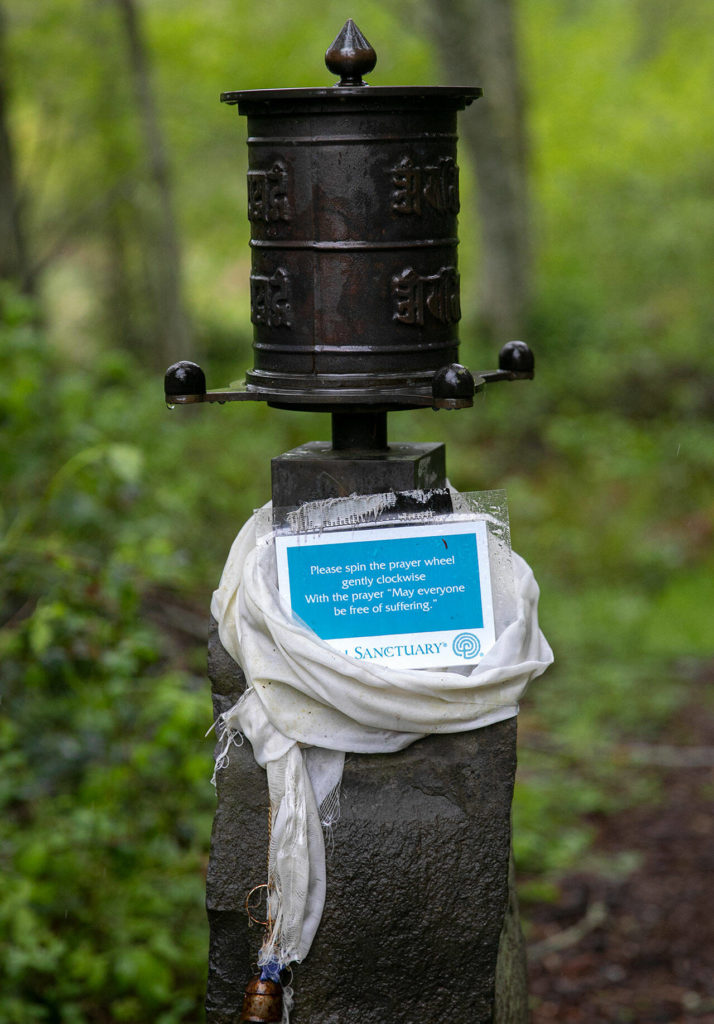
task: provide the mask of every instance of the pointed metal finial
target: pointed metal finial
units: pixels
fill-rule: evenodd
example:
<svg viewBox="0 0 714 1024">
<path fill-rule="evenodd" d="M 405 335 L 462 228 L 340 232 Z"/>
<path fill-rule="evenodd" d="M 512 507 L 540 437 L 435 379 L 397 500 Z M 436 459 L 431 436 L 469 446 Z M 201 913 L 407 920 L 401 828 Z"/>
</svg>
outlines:
<svg viewBox="0 0 714 1024">
<path fill-rule="evenodd" d="M 325 62 L 331 73 L 342 76 L 338 86 L 349 87 L 364 86 L 368 83 L 362 82 L 362 75 L 372 71 L 377 61 L 377 54 L 351 18 L 348 20 L 325 54 Z"/>
</svg>

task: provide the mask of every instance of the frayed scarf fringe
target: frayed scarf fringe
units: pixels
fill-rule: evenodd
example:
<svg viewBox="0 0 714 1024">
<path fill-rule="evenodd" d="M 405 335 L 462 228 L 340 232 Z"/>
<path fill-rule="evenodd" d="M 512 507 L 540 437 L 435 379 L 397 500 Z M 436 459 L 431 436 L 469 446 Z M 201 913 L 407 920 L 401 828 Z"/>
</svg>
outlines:
<svg viewBox="0 0 714 1024">
<path fill-rule="evenodd" d="M 228 766 L 230 762 L 229 753 L 232 746 L 241 747 L 244 742 L 245 738 L 238 725 L 235 716 L 246 698 L 249 691 L 247 688 L 237 703 L 227 711 L 218 716 L 206 733 L 206 738 L 214 729 L 219 746 L 216 752 L 211 782 L 215 787 L 216 783 L 217 772 Z"/>
</svg>

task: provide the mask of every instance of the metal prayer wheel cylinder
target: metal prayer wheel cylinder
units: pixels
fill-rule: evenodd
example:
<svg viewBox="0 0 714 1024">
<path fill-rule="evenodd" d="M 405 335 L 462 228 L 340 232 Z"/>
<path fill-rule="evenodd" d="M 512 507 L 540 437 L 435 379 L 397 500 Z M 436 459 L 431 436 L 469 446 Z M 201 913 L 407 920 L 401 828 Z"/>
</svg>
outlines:
<svg viewBox="0 0 714 1024">
<path fill-rule="evenodd" d="M 257 975 L 251 979 L 246 987 L 239 1021 L 255 1024 L 278 1024 L 283 1020 L 282 992 L 281 983 L 270 980 L 264 980 Z"/>
<path fill-rule="evenodd" d="M 457 409 L 472 406 L 474 394 L 493 381 L 533 378 L 533 355 L 523 342 L 510 342 L 501 350 L 498 369 L 472 373 L 458 363 L 458 326 L 461 316 L 458 264 L 459 171 L 457 161 L 457 114 L 482 94 L 480 87 L 368 86 L 361 78 L 375 67 L 376 53 L 350 19 L 327 51 L 326 64 L 341 81 L 326 87 L 225 92 L 220 98 L 248 119 L 247 213 L 251 228 L 250 292 L 254 363 L 243 383 L 207 391 L 202 369 L 184 360 L 167 369 L 164 393 L 170 405 L 195 402 L 264 401 L 276 407 L 311 409 L 340 415 L 385 417 L 388 411 L 409 408 Z"/>
<path fill-rule="evenodd" d="M 434 371 L 457 360 L 460 305 L 457 260 L 459 195 L 456 114 L 481 93 L 479 88 L 375 87 L 355 83 L 345 60 L 335 59 L 344 82 L 330 88 L 265 90 L 222 94 L 248 121 L 248 216 L 251 226 L 251 317 L 254 328 L 254 366 L 245 377 L 248 388 L 323 392 L 335 389 L 388 391 L 430 385 Z"/>
</svg>

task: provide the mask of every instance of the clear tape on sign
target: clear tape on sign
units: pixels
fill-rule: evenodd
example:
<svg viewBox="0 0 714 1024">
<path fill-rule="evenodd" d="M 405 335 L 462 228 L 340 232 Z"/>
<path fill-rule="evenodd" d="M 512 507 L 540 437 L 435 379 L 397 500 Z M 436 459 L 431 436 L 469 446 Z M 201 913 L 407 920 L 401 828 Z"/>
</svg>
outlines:
<svg viewBox="0 0 714 1024">
<path fill-rule="evenodd" d="M 506 496 L 502 490 L 461 495 L 450 489 L 332 498 L 291 509 L 272 509 L 261 513 L 262 521 L 256 532 L 275 543 L 278 586 L 287 611 L 337 650 L 357 660 L 376 660 L 392 667 L 408 668 L 467 667 L 478 663 L 486 655 L 502 631 L 516 618 L 516 608 Z"/>
</svg>

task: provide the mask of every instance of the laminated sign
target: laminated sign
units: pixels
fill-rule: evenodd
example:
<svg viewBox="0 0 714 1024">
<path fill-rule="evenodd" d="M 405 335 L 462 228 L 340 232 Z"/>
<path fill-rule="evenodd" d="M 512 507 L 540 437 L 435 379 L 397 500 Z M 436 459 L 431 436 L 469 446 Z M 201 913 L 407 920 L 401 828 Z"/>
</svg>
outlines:
<svg viewBox="0 0 714 1024">
<path fill-rule="evenodd" d="M 463 666 L 477 664 L 495 642 L 493 603 L 486 524 L 482 519 L 457 522 L 343 530 L 318 534 L 277 535 L 275 539 L 280 593 L 297 617 L 331 646 L 356 660 L 377 662 L 399 668 Z"/>
</svg>

